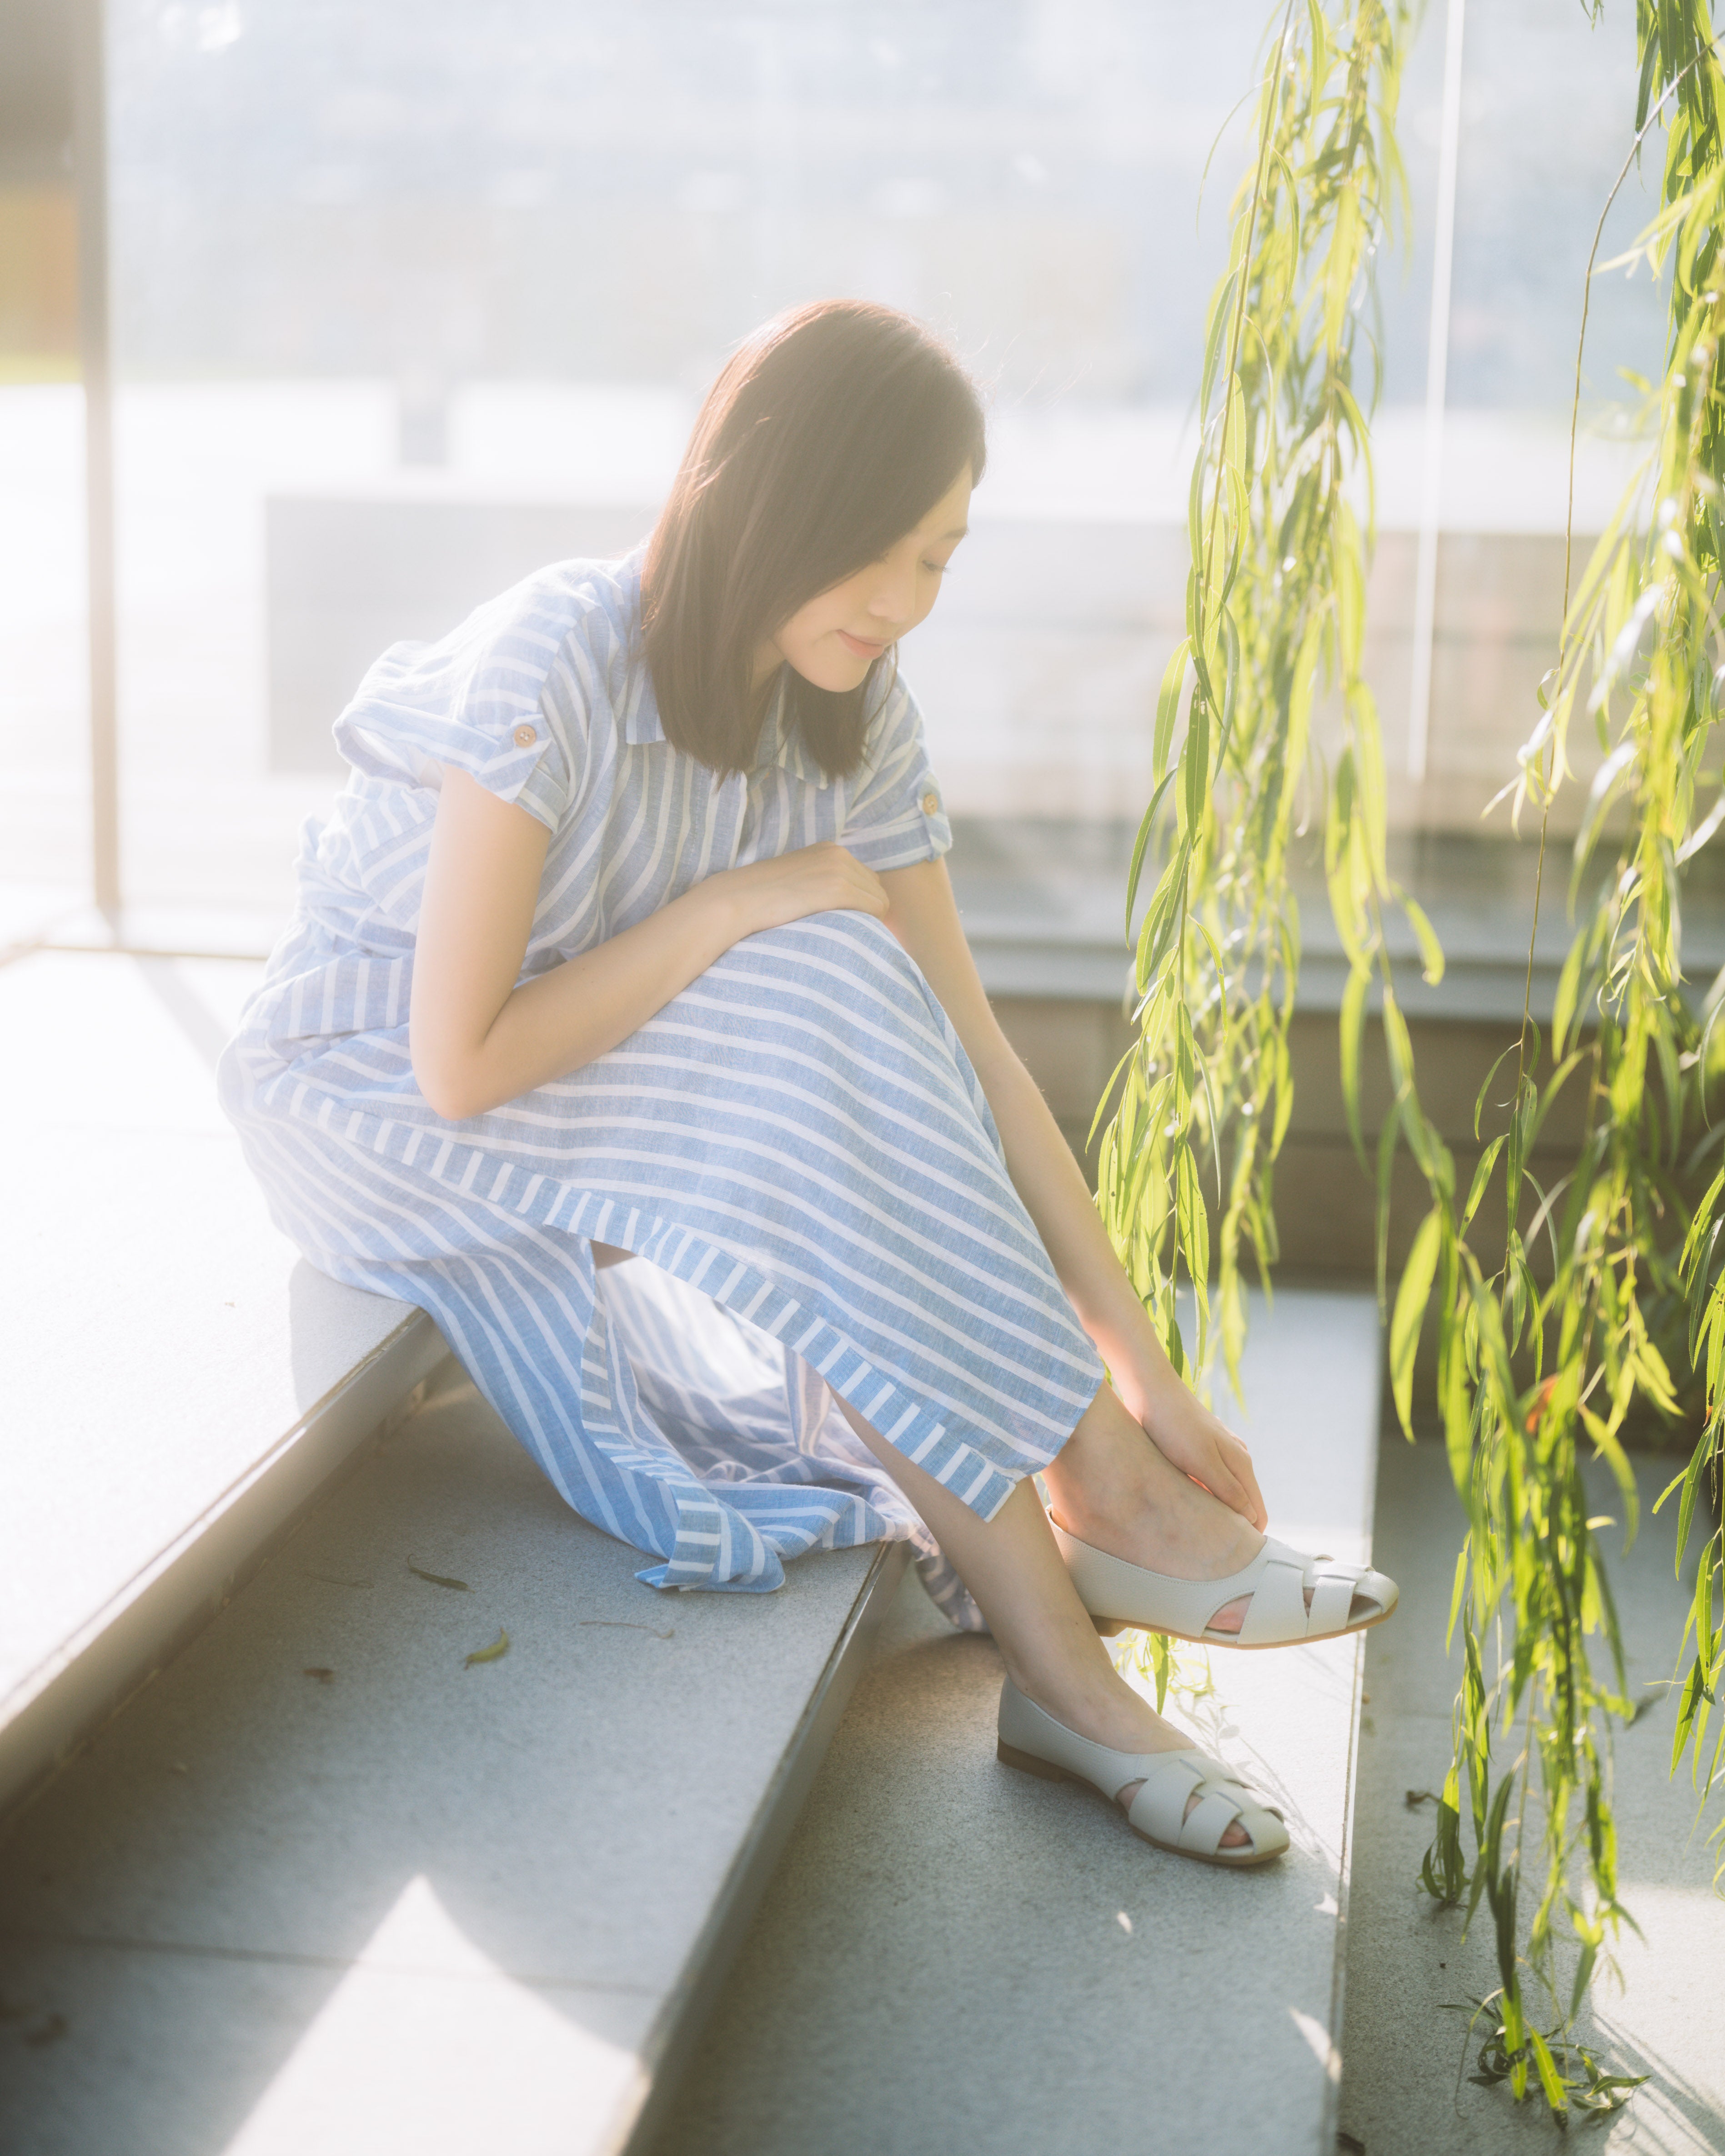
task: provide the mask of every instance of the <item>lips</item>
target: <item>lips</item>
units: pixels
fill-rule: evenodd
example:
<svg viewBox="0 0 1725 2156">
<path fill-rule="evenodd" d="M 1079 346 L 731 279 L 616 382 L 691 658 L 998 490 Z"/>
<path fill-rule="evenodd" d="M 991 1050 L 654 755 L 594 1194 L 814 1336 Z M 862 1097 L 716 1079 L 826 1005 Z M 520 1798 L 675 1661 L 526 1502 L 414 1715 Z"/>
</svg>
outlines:
<svg viewBox="0 0 1725 2156">
<path fill-rule="evenodd" d="M 840 640 L 854 655 L 872 660 L 880 656 L 888 647 L 886 640 L 872 640 L 859 638 L 841 629 L 837 633 Z"/>
</svg>

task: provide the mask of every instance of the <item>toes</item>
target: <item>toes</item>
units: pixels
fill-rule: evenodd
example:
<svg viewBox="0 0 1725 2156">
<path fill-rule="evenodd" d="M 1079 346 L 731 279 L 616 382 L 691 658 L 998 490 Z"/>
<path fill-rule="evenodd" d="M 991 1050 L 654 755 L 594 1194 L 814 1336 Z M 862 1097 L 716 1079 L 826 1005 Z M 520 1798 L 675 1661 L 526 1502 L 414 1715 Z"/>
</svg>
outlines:
<svg viewBox="0 0 1725 2156">
<path fill-rule="evenodd" d="M 1235 1848 L 1250 1845 L 1250 1838 L 1236 1820 L 1221 1835 L 1219 1847 Z M 1201 1800 L 1201 1792 L 1195 1789 L 1189 1798 L 1182 1820 L 1189 1819 Z"/>
<path fill-rule="evenodd" d="M 1221 1835 L 1219 1846 L 1226 1850 L 1250 1846 L 1250 1838 L 1236 1820 Z M 1129 1811 L 1133 1800 L 1142 1784 L 1142 1779 L 1123 1786 L 1117 1794 L 1117 1800 L 1123 1810 Z M 1189 1818 L 1201 1800 L 1201 1790 L 1195 1787 L 1189 1797 L 1183 1815 L 1183 1820 Z"/>
<path fill-rule="evenodd" d="M 1356 1591 L 1352 1597 L 1346 1622 L 1349 1625 L 1356 1625 L 1379 1613 L 1381 1605 L 1374 1597 Z M 1314 1589 L 1307 1585 L 1302 1589 L 1304 1605 L 1309 1615 L 1312 1605 Z"/>
</svg>

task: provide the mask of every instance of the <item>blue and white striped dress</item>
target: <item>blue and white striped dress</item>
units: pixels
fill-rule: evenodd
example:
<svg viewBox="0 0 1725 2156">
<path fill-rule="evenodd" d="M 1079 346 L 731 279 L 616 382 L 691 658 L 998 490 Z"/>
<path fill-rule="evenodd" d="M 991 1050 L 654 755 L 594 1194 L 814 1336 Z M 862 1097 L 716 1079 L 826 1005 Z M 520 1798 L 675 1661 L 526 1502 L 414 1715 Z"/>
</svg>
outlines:
<svg viewBox="0 0 1725 2156">
<path fill-rule="evenodd" d="M 621 1045 L 568 1076 L 462 1122 L 440 1119 L 414 1084 L 407 1029 L 415 932 L 442 767 L 453 766 L 538 818 L 552 834 L 521 978 L 531 978 L 640 921 L 709 875 L 826 839 L 881 871 L 938 857 L 951 844 L 913 698 L 896 683 L 872 717 L 860 772 L 830 781 L 785 726 L 781 697 L 752 771 L 722 778 L 665 742 L 637 638 L 640 559 L 555 564 L 488 603 L 437 644 L 395 645 L 371 670 L 335 730 L 352 773 L 329 818 L 305 827 L 295 912 L 220 1065 L 221 1096 L 279 1224 L 326 1274 L 426 1308 L 482 1392 L 578 1513 L 658 1560 L 638 1575 L 653 1586 L 770 1590 L 801 1552 L 906 1536 L 954 1622 L 979 1621 L 918 1520 L 839 1413 L 834 1393 L 985 1518 L 1061 1446 L 1103 1375 L 1006 1171 L 988 1104 L 957 1038 L 919 970 L 882 925 L 855 911 L 826 912 L 744 939 Z M 595 1269 L 592 1240 L 623 1246 L 649 1262 Z"/>
</svg>

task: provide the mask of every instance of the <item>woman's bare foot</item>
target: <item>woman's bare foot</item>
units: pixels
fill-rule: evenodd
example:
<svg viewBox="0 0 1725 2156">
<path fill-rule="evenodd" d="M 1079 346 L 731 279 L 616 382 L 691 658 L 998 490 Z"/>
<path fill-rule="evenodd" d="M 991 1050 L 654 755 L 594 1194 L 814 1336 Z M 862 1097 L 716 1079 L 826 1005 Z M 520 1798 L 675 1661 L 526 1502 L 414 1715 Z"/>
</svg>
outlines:
<svg viewBox="0 0 1725 2156">
<path fill-rule="evenodd" d="M 1108 1387 L 1103 1387 L 1060 1452 L 1044 1471 L 1054 1518 L 1066 1532 L 1113 1556 L 1173 1578 L 1196 1580 L 1225 1578 L 1251 1563 L 1266 1539 L 1251 1524 L 1170 1463 Z M 1248 1594 L 1228 1604 L 1211 1618 L 1209 1629 L 1219 1633 L 1238 1633 L 1252 1599 Z M 1364 1615 L 1370 1603 L 1356 1596 L 1353 1614 Z M 1194 1412 L 1204 1412 L 1194 1399 Z"/>
</svg>

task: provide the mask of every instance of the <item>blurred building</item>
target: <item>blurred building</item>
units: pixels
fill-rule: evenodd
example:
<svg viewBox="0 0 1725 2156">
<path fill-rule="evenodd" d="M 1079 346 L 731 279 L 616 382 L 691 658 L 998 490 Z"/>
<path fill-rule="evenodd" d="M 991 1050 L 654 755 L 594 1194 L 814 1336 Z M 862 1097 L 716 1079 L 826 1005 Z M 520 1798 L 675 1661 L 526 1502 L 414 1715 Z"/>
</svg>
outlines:
<svg viewBox="0 0 1725 2156">
<path fill-rule="evenodd" d="M 982 814 L 1130 817 L 1144 793 L 1153 687 L 1181 621 L 1189 413 L 1264 30 L 1264 0 L 505 0 L 481 10 L 465 0 L 110 0 L 107 98 L 118 457 L 120 712 L 128 887 L 166 895 L 280 896 L 297 820 L 328 793 L 328 725 L 364 660 L 393 635 L 430 634 L 543 553 L 612 547 L 651 518 L 700 390 L 740 334 L 787 303 L 847 292 L 901 304 L 948 332 L 993 398 L 996 451 L 973 541 L 937 616 L 906 652 L 953 804 Z M 1430 770 L 1394 793 L 1403 825 L 1469 825 L 1511 767 L 1556 624 L 1574 345 L 1589 244 L 1633 129 L 1633 26 L 1615 10 L 1596 28 L 1571 0 L 1498 0 L 1469 11 L 1450 342 L 1450 427 Z M 0 844 L 15 875 L 78 875 L 84 811 L 77 391 L 69 387 L 72 275 L 60 0 L 8 1 L 21 63 L 0 93 L 0 470 L 8 506 L 0 512 Z M 1381 276 L 1380 552 L 1372 662 L 1394 772 L 1407 701 L 1412 525 L 1417 521 L 1442 20 L 1410 56 L 1400 120 L 1414 237 Z M 1618 274 L 1595 282 L 1586 373 L 1588 411 L 1660 361 L 1660 295 Z M 1626 469 L 1619 449 L 1587 445 L 1578 513 L 1595 529 Z M 1631 180 L 1609 243 L 1634 233 L 1646 199 Z"/>
</svg>

